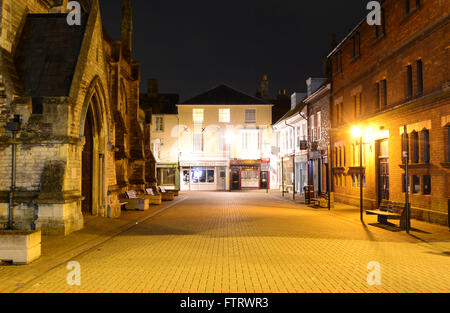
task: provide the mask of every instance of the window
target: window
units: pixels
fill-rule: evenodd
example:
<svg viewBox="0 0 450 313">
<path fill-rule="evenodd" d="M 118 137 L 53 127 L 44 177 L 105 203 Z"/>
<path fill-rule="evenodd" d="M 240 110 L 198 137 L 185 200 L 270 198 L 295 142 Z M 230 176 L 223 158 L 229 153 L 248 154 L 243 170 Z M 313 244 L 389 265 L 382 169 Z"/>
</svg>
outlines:
<svg viewBox="0 0 450 313">
<path fill-rule="evenodd" d="M 247 153 L 259 153 L 260 148 L 259 145 L 259 135 L 258 131 L 243 131 L 242 136 L 242 150 Z M 291 148 L 291 144 L 292 142 L 289 137 L 287 133 L 285 133 L 285 140 L 286 138 L 285 147 L 286 149 Z"/>
<path fill-rule="evenodd" d="M 450 126 L 445 127 L 447 128 L 447 162 L 450 163 Z"/>
<path fill-rule="evenodd" d="M 256 109 L 246 109 L 245 112 L 245 123 L 250 124 L 256 123 Z"/>
<path fill-rule="evenodd" d="M 381 107 L 381 97 L 380 93 L 381 89 L 380 87 L 381 83 L 379 82 L 377 82 L 375 86 L 376 98 L 376 107 L 380 109 L 381 109 L 382 105 Z"/>
<path fill-rule="evenodd" d="M 199 168 L 193 168 L 192 173 L 192 183 L 214 183 L 215 181 L 215 170 L 213 169 L 205 168 L 201 167 Z"/>
<path fill-rule="evenodd" d="M 158 172 L 157 170 L 158 176 L 158 181 L 160 185 L 175 185 L 176 168 L 158 168 Z"/>
<path fill-rule="evenodd" d="M 381 25 L 376 25 L 375 29 L 376 39 L 378 39 L 385 35 L 385 12 L 383 8 L 381 8 Z"/>
<path fill-rule="evenodd" d="M 358 93 L 353 96 L 354 108 L 354 115 L 355 119 L 361 116 L 362 112 L 361 95 L 361 93 Z"/>
<path fill-rule="evenodd" d="M 419 163 L 419 148 L 418 133 L 414 131 L 414 132 L 411 133 L 411 162 L 414 163 Z"/>
<path fill-rule="evenodd" d="M 336 58 L 335 62 L 336 62 L 335 70 L 335 74 L 341 73 L 343 69 L 342 62 L 342 51 L 338 51 L 336 54 Z"/>
<path fill-rule="evenodd" d="M 197 123 L 199 124 L 203 123 L 204 119 L 204 109 L 193 109 L 193 122 L 197 124 Z"/>
<path fill-rule="evenodd" d="M 431 193 L 431 176 L 429 175 L 424 175 L 423 178 L 423 194 L 426 195 L 430 195 Z"/>
<path fill-rule="evenodd" d="M 401 155 L 402 161 L 402 163 L 409 163 L 410 157 L 409 159 L 410 154 L 409 151 L 408 136 L 409 138 L 408 134 L 405 133 L 401 135 L 402 147 Z M 409 158 L 405 159 L 404 152 L 408 152 L 407 157 Z"/>
<path fill-rule="evenodd" d="M 386 107 L 387 105 L 387 84 L 386 79 L 385 79 L 381 81 L 381 103 L 382 107 Z"/>
<path fill-rule="evenodd" d="M 161 115 L 161 118 L 160 116 L 156 116 L 155 119 L 155 131 L 164 131 L 164 119 Z"/>
<path fill-rule="evenodd" d="M 412 72 L 412 67 L 413 66 L 409 65 L 407 67 L 407 98 L 410 99 L 412 98 L 413 90 Z"/>
<path fill-rule="evenodd" d="M 311 141 L 315 141 L 316 140 L 315 131 L 315 115 L 312 115 L 310 118 L 310 126 L 311 136 L 310 134 Z"/>
<path fill-rule="evenodd" d="M 429 136 L 429 132 L 428 130 L 424 130 L 422 131 L 423 145 L 423 162 L 425 163 L 429 163 L 430 161 L 430 151 Z"/>
<path fill-rule="evenodd" d="M 410 0 L 405 0 L 405 13 L 408 14 L 410 13 Z"/>
<path fill-rule="evenodd" d="M 317 112 L 317 139 L 320 140 L 322 139 L 322 133 L 321 112 L 319 112 L 321 111 Z"/>
<path fill-rule="evenodd" d="M 416 64 L 417 68 L 417 95 L 422 95 L 423 91 L 423 77 L 422 60 L 417 60 Z"/>
<path fill-rule="evenodd" d="M 360 54 L 360 34 L 358 31 L 353 37 L 353 58 L 357 58 Z"/>
<path fill-rule="evenodd" d="M 415 194 L 416 194 L 420 192 L 420 177 L 416 175 L 413 175 L 412 178 L 412 190 L 413 188 L 412 193 Z"/>
<path fill-rule="evenodd" d="M 343 122 L 343 102 L 340 102 L 335 104 L 336 114 L 335 120 L 337 125 L 342 124 Z"/>
<path fill-rule="evenodd" d="M 230 109 L 219 109 L 219 122 L 222 123 L 229 123 L 230 121 Z"/>
<path fill-rule="evenodd" d="M 203 132 L 194 132 L 193 137 L 193 148 L 194 152 L 203 152 Z"/>
</svg>

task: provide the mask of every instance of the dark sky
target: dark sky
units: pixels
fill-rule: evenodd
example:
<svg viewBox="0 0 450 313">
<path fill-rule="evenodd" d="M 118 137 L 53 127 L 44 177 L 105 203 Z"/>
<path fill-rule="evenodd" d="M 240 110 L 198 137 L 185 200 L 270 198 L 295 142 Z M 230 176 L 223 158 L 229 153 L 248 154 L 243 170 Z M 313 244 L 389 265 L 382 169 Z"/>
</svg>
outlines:
<svg viewBox="0 0 450 313">
<path fill-rule="evenodd" d="M 141 92 L 146 92 L 146 80 L 151 77 L 159 79 L 160 93 L 179 93 L 183 101 L 222 83 L 226 83 L 253 96 L 263 75 L 267 73 L 272 96 L 274 96 L 279 88 L 287 89 L 288 93 L 306 90 L 305 81 L 309 76 L 323 76 L 323 57 L 329 53 L 331 34 L 335 32 L 338 42 L 359 22 L 364 18 L 367 1 L 363 0 L 229 0 L 225 1 L 207 0 L 132 0 L 134 27 L 134 53 L 136 60 L 140 62 L 142 75 Z M 120 38 L 120 21 L 122 0 L 100 0 L 104 25 L 115 40 Z"/>
</svg>

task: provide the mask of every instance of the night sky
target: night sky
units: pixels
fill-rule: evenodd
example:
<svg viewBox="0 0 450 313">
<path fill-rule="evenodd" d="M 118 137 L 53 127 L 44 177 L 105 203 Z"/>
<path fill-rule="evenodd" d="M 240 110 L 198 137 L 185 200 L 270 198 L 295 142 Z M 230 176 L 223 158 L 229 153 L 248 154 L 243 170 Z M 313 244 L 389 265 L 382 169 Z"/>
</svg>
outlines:
<svg viewBox="0 0 450 313">
<path fill-rule="evenodd" d="M 367 0 L 317 0 L 313 1 L 297 0 L 229 0 L 225 1 L 205 0 L 132 0 L 134 29 L 134 58 L 141 63 L 141 92 L 147 92 L 146 81 L 150 77 L 159 79 L 160 93 L 179 93 L 183 101 L 221 83 L 225 83 L 252 95 L 256 93 L 256 88 L 264 74 L 268 74 L 271 95 L 275 96 L 279 88 L 286 89 L 288 93 L 306 91 L 305 80 L 311 76 L 323 76 L 323 58 L 329 53 L 331 37 L 334 32 L 338 42 L 365 17 Z M 114 39 L 120 39 L 120 21 L 122 0 L 100 0 L 104 25 Z"/>
</svg>

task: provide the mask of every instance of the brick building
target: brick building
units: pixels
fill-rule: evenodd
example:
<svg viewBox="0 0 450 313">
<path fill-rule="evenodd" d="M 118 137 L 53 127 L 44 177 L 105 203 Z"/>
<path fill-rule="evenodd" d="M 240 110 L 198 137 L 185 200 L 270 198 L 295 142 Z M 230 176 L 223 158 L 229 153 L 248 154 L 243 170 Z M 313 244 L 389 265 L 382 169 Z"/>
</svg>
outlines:
<svg viewBox="0 0 450 313">
<path fill-rule="evenodd" d="M 333 177 L 333 184 L 336 200 L 359 205 L 359 142 L 350 135 L 352 127 L 357 126 L 364 130 L 363 155 L 363 167 L 364 205 L 365 209 L 377 207 L 382 199 L 405 203 L 404 167 L 402 157 L 402 142 L 403 126 L 407 126 L 409 149 L 409 186 L 412 217 L 441 224 L 448 224 L 449 171 L 450 91 L 450 77 L 448 44 L 450 2 L 439 0 L 404 1 L 382 0 L 381 26 L 369 26 L 365 19 L 350 32 L 346 37 L 328 56 L 332 69 L 331 79 L 332 87 L 331 112 L 332 119 Z"/>
<path fill-rule="evenodd" d="M 22 128 L 17 134 L 16 177 L 13 210 L 14 229 L 41 228 L 44 232 L 66 234 L 83 228 L 84 215 L 95 215 L 107 217 L 116 217 L 120 215 L 119 197 L 128 189 L 142 189 L 149 183 L 147 178 L 155 175 L 151 171 L 154 161 L 149 148 L 150 137 L 144 138 L 144 133 L 147 128 L 144 111 L 139 108 L 140 65 L 132 57 L 132 18 L 130 0 L 124 0 L 121 25 L 121 40 L 117 41 L 111 39 L 102 26 L 98 0 L 80 2 L 82 6 L 81 25 L 68 26 L 65 0 L 2 0 L 1 5 L 1 55 L 0 72 L 1 76 L 0 129 L 0 227 L 6 227 L 8 219 L 9 197 L 12 183 L 11 174 L 12 136 L 2 127 L 12 115 L 20 115 Z"/>
</svg>

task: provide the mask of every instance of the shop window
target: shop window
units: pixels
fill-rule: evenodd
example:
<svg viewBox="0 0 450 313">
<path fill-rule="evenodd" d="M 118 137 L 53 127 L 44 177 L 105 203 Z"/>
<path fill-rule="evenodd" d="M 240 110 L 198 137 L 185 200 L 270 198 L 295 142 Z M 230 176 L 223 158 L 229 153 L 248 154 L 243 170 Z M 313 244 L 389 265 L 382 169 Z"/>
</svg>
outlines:
<svg viewBox="0 0 450 313">
<path fill-rule="evenodd" d="M 412 193 L 415 194 L 419 193 L 420 191 L 420 177 L 416 175 L 413 175 L 412 178 Z"/>
<path fill-rule="evenodd" d="M 160 185 L 175 185 L 175 181 L 176 171 L 174 168 L 159 168 L 158 171 L 158 181 Z"/>
<path fill-rule="evenodd" d="M 423 178 L 423 194 L 426 195 L 427 195 L 431 194 L 431 176 L 429 175 L 424 175 Z"/>
<path fill-rule="evenodd" d="M 214 183 L 215 181 L 215 170 L 211 169 L 201 168 L 194 168 L 192 171 L 192 183 L 197 183 L 195 184 L 202 183 Z"/>
</svg>

